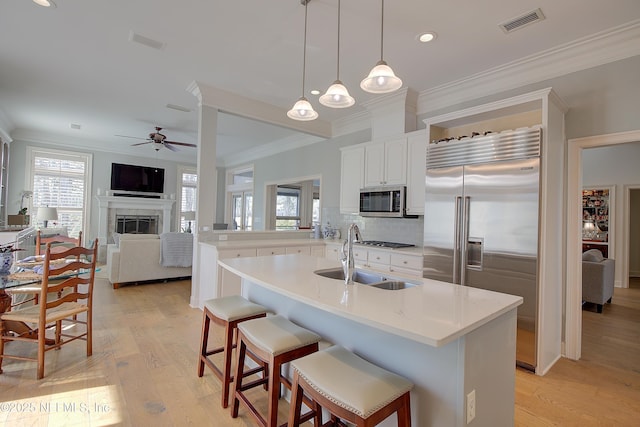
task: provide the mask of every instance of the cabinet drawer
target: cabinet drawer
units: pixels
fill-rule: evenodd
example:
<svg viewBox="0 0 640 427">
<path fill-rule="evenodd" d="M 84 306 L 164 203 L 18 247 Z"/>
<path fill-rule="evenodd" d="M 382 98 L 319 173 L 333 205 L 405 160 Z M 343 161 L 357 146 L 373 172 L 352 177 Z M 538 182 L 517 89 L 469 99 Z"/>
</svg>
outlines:
<svg viewBox="0 0 640 427">
<path fill-rule="evenodd" d="M 257 256 L 282 255 L 286 253 L 286 251 L 284 247 L 271 247 L 267 248 L 258 248 L 257 251 Z"/>
<path fill-rule="evenodd" d="M 393 253 L 391 256 L 391 260 L 390 264 L 393 266 L 404 268 L 419 270 L 422 270 L 423 266 L 423 256 L 414 256 L 402 254 Z"/>
<path fill-rule="evenodd" d="M 288 254 L 293 254 L 310 255 L 310 247 L 308 246 L 296 246 L 294 247 L 286 247 L 286 249 L 285 253 Z"/>
<path fill-rule="evenodd" d="M 229 258 L 248 257 L 256 257 L 256 249 L 252 248 L 246 248 L 244 249 L 231 249 L 223 250 L 219 251 L 218 256 L 219 259 Z"/>
<path fill-rule="evenodd" d="M 356 248 L 354 246 L 353 251 L 354 260 L 358 261 L 362 263 L 367 261 L 367 251 L 366 249 Z"/>
<path fill-rule="evenodd" d="M 332 260 L 338 260 L 340 259 L 341 251 L 341 245 L 337 244 L 329 243 L 327 243 L 325 249 L 325 257 Z"/>
<path fill-rule="evenodd" d="M 390 255 L 392 255 L 388 252 L 382 251 L 369 250 L 368 253 L 368 257 L 367 259 L 369 264 L 384 264 L 389 265 L 390 261 Z"/>
</svg>

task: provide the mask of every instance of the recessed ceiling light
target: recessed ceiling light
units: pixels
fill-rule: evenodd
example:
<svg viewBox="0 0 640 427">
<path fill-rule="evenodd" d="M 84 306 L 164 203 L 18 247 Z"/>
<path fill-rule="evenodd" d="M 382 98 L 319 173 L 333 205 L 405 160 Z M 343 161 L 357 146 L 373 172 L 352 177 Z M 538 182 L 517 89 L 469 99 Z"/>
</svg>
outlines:
<svg viewBox="0 0 640 427">
<path fill-rule="evenodd" d="M 51 0 L 33 0 L 33 2 L 41 6 L 46 7 L 50 7 L 54 8 L 56 7 L 55 3 Z"/>
<path fill-rule="evenodd" d="M 426 32 L 419 35 L 418 35 L 417 39 L 421 42 L 426 43 L 435 40 L 437 36 L 435 32 Z"/>
<path fill-rule="evenodd" d="M 312 90 L 309 92 L 313 95 L 319 95 L 321 92 L 319 90 L 315 89 L 313 90 Z"/>
<path fill-rule="evenodd" d="M 71 123 L 70 126 L 70 128 L 75 130 L 79 130 L 81 129 L 81 125 L 76 123 Z"/>
</svg>

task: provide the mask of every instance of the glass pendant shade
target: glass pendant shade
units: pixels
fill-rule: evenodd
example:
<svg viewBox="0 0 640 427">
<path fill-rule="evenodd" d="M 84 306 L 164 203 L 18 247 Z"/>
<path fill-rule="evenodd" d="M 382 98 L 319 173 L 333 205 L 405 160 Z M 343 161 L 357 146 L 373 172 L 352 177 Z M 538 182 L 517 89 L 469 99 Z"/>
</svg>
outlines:
<svg viewBox="0 0 640 427">
<path fill-rule="evenodd" d="M 349 107 L 355 104 L 355 99 L 351 97 L 347 89 L 340 80 L 336 80 L 328 89 L 326 93 L 319 98 L 319 101 L 322 105 L 333 108 L 344 108 Z"/>
<path fill-rule="evenodd" d="M 315 119 L 318 117 L 318 113 L 314 110 L 312 106 L 307 99 L 303 96 L 295 103 L 292 109 L 287 112 L 287 116 L 292 119 L 302 121 L 310 121 Z"/>
<path fill-rule="evenodd" d="M 402 86 L 402 80 L 395 75 L 393 71 L 384 60 L 380 60 L 365 79 L 362 80 L 360 87 L 366 92 L 379 94 L 392 92 L 398 89 Z"/>
</svg>

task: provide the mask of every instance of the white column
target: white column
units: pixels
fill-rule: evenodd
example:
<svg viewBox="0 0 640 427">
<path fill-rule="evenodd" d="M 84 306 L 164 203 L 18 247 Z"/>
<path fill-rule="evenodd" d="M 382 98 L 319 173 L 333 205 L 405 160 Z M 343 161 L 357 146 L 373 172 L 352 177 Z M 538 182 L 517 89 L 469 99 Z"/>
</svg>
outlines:
<svg viewBox="0 0 640 427">
<path fill-rule="evenodd" d="M 197 82 L 194 82 L 186 89 L 199 99 L 199 116 L 197 158 L 197 173 L 198 177 L 197 194 L 196 225 L 198 229 L 194 230 L 195 236 L 194 241 L 192 275 L 192 284 L 190 306 L 199 307 L 200 289 L 207 284 L 201 282 L 201 259 L 198 241 L 198 233 L 204 227 L 213 228 L 213 224 L 216 220 L 217 182 L 216 154 L 218 109 L 209 105 L 214 105 L 213 101 L 205 98 Z"/>
</svg>

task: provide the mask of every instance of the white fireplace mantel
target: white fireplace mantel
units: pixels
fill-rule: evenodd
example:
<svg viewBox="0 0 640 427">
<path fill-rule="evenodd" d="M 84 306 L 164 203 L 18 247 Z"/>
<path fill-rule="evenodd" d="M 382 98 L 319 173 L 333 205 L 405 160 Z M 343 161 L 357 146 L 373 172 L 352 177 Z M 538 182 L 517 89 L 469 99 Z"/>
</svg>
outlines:
<svg viewBox="0 0 640 427">
<path fill-rule="evenodd" d="M 171 210 L 175 200 L 162 198 L 162 199 L 138 197 L 108 196 L 97 195 L 95 196 L 98 201 L 99 211 L 99 224 L 98 237 L 101 242 L 107 242 L 108 234 L 108 229 L 109 209 L 142 209 L 161 210 L 163 214 L 162 219 L 162 233 L 170 232 L 171 220 Z"/>
</svg>

